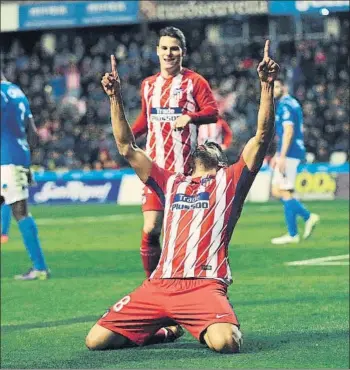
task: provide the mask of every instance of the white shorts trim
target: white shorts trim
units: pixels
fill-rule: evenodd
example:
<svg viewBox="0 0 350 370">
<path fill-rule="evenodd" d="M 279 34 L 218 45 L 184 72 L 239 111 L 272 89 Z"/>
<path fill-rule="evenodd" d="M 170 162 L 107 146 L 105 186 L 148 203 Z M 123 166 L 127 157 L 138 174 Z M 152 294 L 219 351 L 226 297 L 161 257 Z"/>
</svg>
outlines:
<svg viewBox="0 0 350 370">
<path fill-rule="evenodd" d="M 10 165 L 1 165 L 1 186 L 0 191 L 5 200 L 5 204 L 9 205 L 21 200 L 28 199 L 29 195 L 28 185 L 28 175 L 29 169 L 22 166 Z"/>
<path fill-rule="evenodd" d="M 273 173 L 272 181 L 272 185 L 274 186 L 278 186 L 280 190 L 294 190 L 296 177 L 297 175 L 297 169 L 300 163 L 300 159 L 286 157 L 286 165 L 285 172 L 283 175 L 276 167 Z"/>
</svg>

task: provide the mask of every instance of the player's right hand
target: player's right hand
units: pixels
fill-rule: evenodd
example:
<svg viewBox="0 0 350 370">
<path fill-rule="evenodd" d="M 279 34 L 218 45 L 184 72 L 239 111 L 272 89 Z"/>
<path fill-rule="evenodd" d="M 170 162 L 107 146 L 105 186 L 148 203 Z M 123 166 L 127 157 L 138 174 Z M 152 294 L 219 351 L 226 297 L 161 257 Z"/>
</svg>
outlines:
<svg viewBox="0 0 350 370">
<path fill-rule="evenodd" d="M 106 73 L 103 77 L 101 81 L 102 86 L 107 95 L 111 97 L 112 96 L 116 95 L 121 89 L 119 76 L 117 72 L 116 64 L 116 60 L 114 55 L 111 55 L 111 66 L 112 72 L 110 73 Z"/>
<path fill-rule="evenodd" d="M 263 59 L 259 64 L 257 70 L 259 77 L 260 81 L 263 82 L 272 83 L 277 77 L 280 70 L 280 66 L 273 60 L 271 59 L 269 55 L 269 50 L 270 42 L 268 39 L 265 44 L 264 51 L 264 55 Z"/>
</svg>

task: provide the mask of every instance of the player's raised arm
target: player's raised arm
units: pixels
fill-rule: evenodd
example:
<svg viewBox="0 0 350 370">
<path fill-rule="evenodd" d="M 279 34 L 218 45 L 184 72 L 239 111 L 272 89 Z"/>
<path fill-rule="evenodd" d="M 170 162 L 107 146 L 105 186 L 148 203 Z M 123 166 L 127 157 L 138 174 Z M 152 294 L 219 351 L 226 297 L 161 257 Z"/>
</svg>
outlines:
<svg viewBox="0 0 350 370">
<path fill-rule="evenodd" d="M 145 152 L 136 146 L 133 134 L 125 115 L 122 99 L 120 81 L 119 77 L 117 73 L 115 56 L 111 56 L 112 73 L 105 73 L 101 82 L 105 92 L 110 97 L 111 111 L 111 118 L 114 137 L 120 154 L 123 155 L 134 169 L 136 173 L 143 182 L 146 182 L 151 172 L 152 166 L 152 162 Z"/>
<path fill-rule="evenodd" d="M 147 112 L 146 103 L 145 99 L 143 95 L 144 85 L 144 81 L 141 86 L 141 110 L 134 123 L 132 126 L 132 132 L 135 138 L 136 139 L 137 139 L 144 134 L 148 133 L 147 132 L 148 127 L 147 122 Z"/>
<path fill-rule="evenodd" d="M 258 114 L 258 118 L 256 135 L 248 142 L 243 151 L 242 156 L 247 166 L 250 170 L 255 171 L 261 167 L 269 145 L 274 133 L 275 114 L 273 90 L 274 90 L 274 82 L 277 77 L 280 68 L 278 64 L 269 57 L 269 48 L 270 42 L 268 39 L 265 44 L 264 53 L 264 57 L 262 61 L 258 66 L 257 70 L 261 85 L 261 92 L 260 105 Z"/>
</svg>

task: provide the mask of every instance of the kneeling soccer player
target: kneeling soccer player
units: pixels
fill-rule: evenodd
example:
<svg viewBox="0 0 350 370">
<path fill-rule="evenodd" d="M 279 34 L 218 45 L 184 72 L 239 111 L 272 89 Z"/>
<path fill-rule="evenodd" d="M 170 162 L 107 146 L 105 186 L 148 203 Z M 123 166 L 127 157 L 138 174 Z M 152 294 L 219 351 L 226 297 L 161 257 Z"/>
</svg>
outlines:
<svg viewBox="0 0 350 370">
<path fill-rule="evenodd" d="M 151 276 L 138 288 L 115 303 L 107 313 L 103 315 L 90 331 L 86 339 L 87 348 L 93 350 L 115 349 L 133 345 L 144 345 L 156 342 L 154 335 L 161 327 L 179 324 L 190 332 L 193 336 L 213 350 L 224 353 L 239 353 L 242 338 L 238 320 L 227 298 L 227 287 L 232 281 L 228 258 L 228 245 L 240 214 L 247 194 L 262 163 L 270 141 L 274 134 L 274 109 L 273 86 L 280 67 L 269 56 L 269 40 L 265 46 L 263 60 L 258 67 L 258 73 L 261 84 L 261 98 L 256 135 L 247 143 L 237 163 L 227 167 L 220 145 L 210 142 L 198 146 L 194 152 L 191 177 L 162 169 L 141 150 L 135 144 L 131 129 L 125 117 L 122 101 L 120 81 L 117 75 L 115 57 L 111 56 L 112 66 L 112 73 L 104 75 L 102 82 L 103 87 L 110 99 L 113 131 L 119 151 L 129 162 L 141 180 L 157 193 L 165 206 L 164 229 L 164 243 L 159 264 Z"/>
</svg>

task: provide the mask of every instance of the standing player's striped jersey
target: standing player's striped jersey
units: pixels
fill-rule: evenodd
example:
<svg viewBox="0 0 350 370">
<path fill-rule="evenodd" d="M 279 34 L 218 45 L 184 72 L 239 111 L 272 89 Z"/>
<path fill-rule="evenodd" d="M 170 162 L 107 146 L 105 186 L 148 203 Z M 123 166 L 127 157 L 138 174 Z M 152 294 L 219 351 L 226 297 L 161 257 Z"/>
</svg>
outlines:
<svg viewBox="0 0 350 370">
<path fill-rule="evenodd" d="M 15 84 L 5 81 L 1 81 L 1 165 L 10 165 L 8 164 L 20 165 L 26 167 L 30 167 L 30 153 L 26 133 L 26 128 L 27 120 L 32 117 L 32 115 L 28 100 L 20 88 Z"/>
<path fill-rule="evenodd" d="M 220 169 L 216 175 L 194 178 L 162 169 L 154 163 L 152 168 L 151 175 L 145 184 L 155 190 L 165 206 L 163 247 L 159 263 L 151 278 L 212 278 L 219 279 L 229 284 L 232 280 L 228 257 L 228 245 L 240 214 L 247 194 L 254 180 L 256 173 L 249 171 L 242 157 L 237 163 L 227 168 Z"/>
<path fill-rule="evenodd" d="M 132 129 L 135 136 L 148 132 L 146 149 L 151 158 L 162 168 L 178 172 L 187 172 L 189 168 L 189 161 L 191 153 L 197 145 L 198 124 L 215 122 L 218 114 L 217 106 L 208 82 L 200 75 L 184 67 L 178 75 L 166 79 L 159 73 L 144 80 L 141 87 L 142 103 L 142 110 Z M 178 117 L 185 114 L 190 116 L 193 123 L 188 124 L 182 131 L 174 131 L 174 123 Z"/>
<path fill-rule="evenodd" d="M 230 128 L 227 122 L 223 118 L 219 117 L 217 123 L 213 123 L 200 126 L 198 132 L 198 145 L 204 144 L 206 140 L 214 141 L 218 144 L 225 150 L 231 145 L 233 136 Z"/>
</svg>

